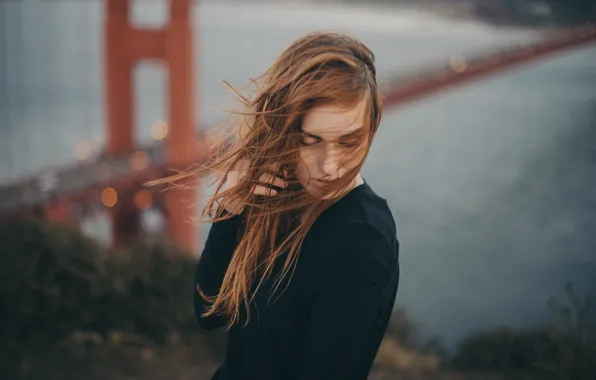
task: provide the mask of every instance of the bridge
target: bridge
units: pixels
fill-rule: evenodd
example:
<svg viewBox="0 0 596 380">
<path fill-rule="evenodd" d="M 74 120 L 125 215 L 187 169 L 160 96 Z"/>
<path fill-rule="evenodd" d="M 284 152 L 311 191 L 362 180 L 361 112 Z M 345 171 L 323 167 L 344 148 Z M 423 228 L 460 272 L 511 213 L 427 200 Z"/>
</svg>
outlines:
<svg viewBox="0 0 596 380">
<path fill-rule="evenodd" d="M 143 186 L 148 181 L 166 176 L 172 171 L 204 160 L 210 142 L 196 132 L 193 113 L 194 91 L 192 85 L 193 70 L 190 11 L 191 0 L 170 1 L 170 22 L 162 29 L 142 29 L 132 27 L 129 23 L 128 1 L 105 0 L 107 19 L 105 31 L 106 65 L 105 69 L 108 143 L 104 153 L 91 161 L 74 163 L 66 167 L 46 168 L 35 175 L 0 186 L 0 218 L 18 218 L 29 215 L 44 217 L 51 221 L 74 224 L 100 207 L 111 214 L 113 244 L 119 245 L 137 237 L 142 233 L 140 225 L 140 211 L 149 207 L 160 209 L 167 221 L 169 233 L 183 246 L 192 250 L 197 246 L 195 228 L 188 220 L 196 211 L 195 206 L 187 201 L 196 197 L 198 186 L 165 192 Z M 469 56 L 453 56 L 443 62 L 411 72 L 403 73 L 380 84 L 386 107 L 399 107 L 434 94 L 442 90 L 541 59 L 553 54 L 596 41 L 596 27 L 589 26 L 545 32 L 541 39 L 502 50 L 483 52 Z M 160 126 L 160 142 L 147 146 L 134 146 L 132 136 L 133 95 L 129 84 L 135 63 L 145 59 L 156 59 L 168 62 L 170 93 L 170 121 Z"/>
</svg>

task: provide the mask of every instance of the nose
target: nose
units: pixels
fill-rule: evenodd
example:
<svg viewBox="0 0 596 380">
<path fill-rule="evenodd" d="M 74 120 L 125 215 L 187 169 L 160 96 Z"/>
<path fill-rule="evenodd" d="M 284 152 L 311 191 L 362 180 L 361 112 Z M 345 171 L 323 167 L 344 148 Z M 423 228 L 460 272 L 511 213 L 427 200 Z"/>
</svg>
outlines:
<svg viewBox="0 0 596 380">
<path fill-rule="evenodd" d="M 324 174 L 324 178 L 335 179 L 339 176 L 340 162 L 339 150 L 332 146 L 325 150 L 325 156 L 324 156 L 320 166 L 321 170 Z"/>
</svg>

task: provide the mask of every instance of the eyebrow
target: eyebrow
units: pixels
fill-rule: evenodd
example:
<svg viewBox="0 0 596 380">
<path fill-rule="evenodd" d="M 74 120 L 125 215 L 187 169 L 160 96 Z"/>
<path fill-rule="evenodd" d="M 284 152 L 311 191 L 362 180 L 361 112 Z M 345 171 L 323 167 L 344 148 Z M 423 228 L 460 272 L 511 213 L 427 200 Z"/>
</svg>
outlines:
<svg viewBox="0 0 596 380">
<path fill-rule="evenodd" d="M 351 132 L 345 134 L 339 137 L 339 140 L 343 139 L 347 139 L 353 137 L 357 137 L 364 133 L 364 128 L 361 127 Z M 310 137 L 311 137 L 320 141 L 325 141 L 323 138 L 317 135 L 307 132 L 303 130 L 302 132 Z"/>
</svg>

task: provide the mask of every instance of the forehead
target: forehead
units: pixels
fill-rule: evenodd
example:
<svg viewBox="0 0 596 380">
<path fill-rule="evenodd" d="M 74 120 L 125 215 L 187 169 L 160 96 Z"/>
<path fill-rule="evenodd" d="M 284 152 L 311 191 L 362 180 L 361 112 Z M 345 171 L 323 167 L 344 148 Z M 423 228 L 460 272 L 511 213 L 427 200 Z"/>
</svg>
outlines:
<svg viewBox="0 0 596 380">
<path fill-rule="evenodd" d="M 326 140 L 337 138 L 341 136 L 362 128 L 365 124 L 367 107 L 367 102 L 363 100 L 354 106 L 347 108 L 343 106 L 328 104 L 315 107 L 306 114 L 303 121 L 302 131 L 319 136 Z"/>
</svg>

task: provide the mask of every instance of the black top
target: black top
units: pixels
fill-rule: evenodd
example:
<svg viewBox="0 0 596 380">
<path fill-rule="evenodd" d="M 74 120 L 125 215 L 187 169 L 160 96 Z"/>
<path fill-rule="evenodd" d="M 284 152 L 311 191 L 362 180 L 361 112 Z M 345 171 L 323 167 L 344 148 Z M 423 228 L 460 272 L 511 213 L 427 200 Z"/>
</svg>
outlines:
<svg viewBox="0 0 596 380">
<path fill-rule="evenodd" d="M 250 320 L 245 328 L 243 320 L 231 328 L 224 362 L 212 378 L 222 380 L 363 380 L 367 378 L 393 309 L 399 278 L 398 244 L 394 220 L 386 201 L 375 193 L 365 182 L 351 191 L 321 214 L 305 238 L 293 276 L 288 287 L 283 283 L 271 298 L 269 293 L 282 266 L 277 266 L 269 280 L 263 283 L 251 307 Z M 242 214 L 213 224 L 197 267 L 195 281 L 206 295 L 216 295 L 237 242 L 238 231 L 244 220 Z M 207 330 L 224 326 L 226 321 L 220 316 L 200 317 L 206 306 L 195 288 L 195 310 L 200 326 Z"/>
</svg>

